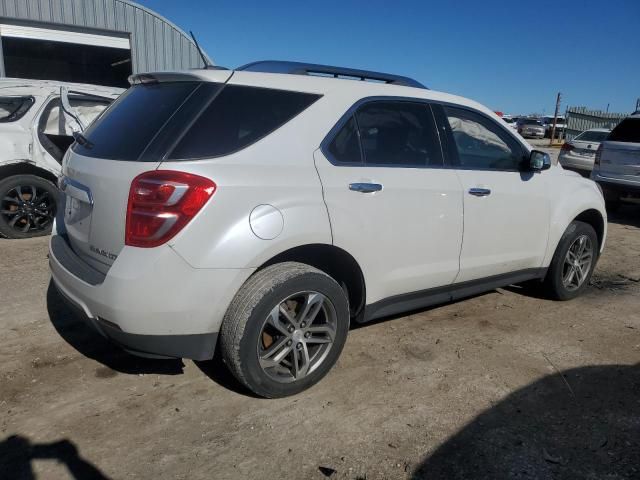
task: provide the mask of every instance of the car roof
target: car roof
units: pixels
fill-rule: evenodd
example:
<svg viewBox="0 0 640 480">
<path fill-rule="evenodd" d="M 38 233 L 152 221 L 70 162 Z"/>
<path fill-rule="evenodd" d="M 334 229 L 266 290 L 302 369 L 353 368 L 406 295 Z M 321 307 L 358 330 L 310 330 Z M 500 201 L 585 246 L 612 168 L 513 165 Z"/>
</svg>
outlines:
<svg viewBox="0 0 640 480">
<path fill-rule="evenodd" d="M 115 97 L 119 96 L 124 90 L 123 88 L 77 83 L 48 80 L 22 79 L 15 78 L 0 78 L 0 95 L 31 95 L 36 96 L 49 95 L 60 90 L 61 87 L 66 87 L 71 91 L 79 91 L 83 93 L 93 94 L 102 96 Z"/>
<path fill-rule="evenodd" d="M 192 70 L 169 72 L 153 72 L 145 74 L 132 76 L 130 81 L 136 82 L 142 77 L 155 79 L 159 81 L 194 80 L 213 82 L 226 82 L 233 84 L 287 90 L 325 95 L 341 95 L 347 101 L 354 102 L 362 98 L 373 97 L 391 97 L 420 99 L 465 106 L 478 110 L 492 117 L 499 118 L 493 111 L 483 105 L 468 98 L 439 91 L 396 84 L 309 75 L 301 75 L 282 73 L 271 73 L 248 71 L 209 69 L 192 69 Z"/>
</svg>

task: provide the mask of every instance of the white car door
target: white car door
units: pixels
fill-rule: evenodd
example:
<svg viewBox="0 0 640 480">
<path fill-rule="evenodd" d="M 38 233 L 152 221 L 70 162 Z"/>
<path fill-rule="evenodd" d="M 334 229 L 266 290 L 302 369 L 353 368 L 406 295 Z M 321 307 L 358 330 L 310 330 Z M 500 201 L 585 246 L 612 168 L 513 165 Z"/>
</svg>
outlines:
<svg viewBox="0 0 640 480">
<path fill-rule="evenodd" d="M 447 156 L 461 181 L 464 193 L 464 231 L 460 262 L 460 273 L 456 279 L 457 283 L 517 272 L 534 275 L 542 266 L 548 239 L 550 207 L 545 173 L 528 171 L 524 166 L 528 163 L 528 152 L 520 142 L 498 122 L 483 114 L 464 108 L 445 106 L 438 112 L 434 106 L 438 118 L 444 117 L 442 121 L 447 138 Z"/>
<path fill-rule="evenodd" d="M 444 168 L 435 123 L 429 104 L 405 101 L 371 100 L 354 109 L 331 132 L 320 149 L 315 152 L 315 163 L 321 179 L 331 223 L 334 244 L 352 254 L 362 268 L 366 283 L 366 303 L 370 304 L 394 296 L 451 284 L 458 273 L 462 231 L 462 199 L 461 186 L 454 170 Z"/>
</svg>

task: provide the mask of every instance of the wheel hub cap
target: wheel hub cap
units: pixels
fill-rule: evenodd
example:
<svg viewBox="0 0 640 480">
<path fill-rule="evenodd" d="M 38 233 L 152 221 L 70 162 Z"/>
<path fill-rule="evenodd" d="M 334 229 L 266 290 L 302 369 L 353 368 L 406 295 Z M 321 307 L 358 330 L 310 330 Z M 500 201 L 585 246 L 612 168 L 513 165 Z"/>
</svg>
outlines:
<svg viewBox="0 0 640 480">
<path fill-rule="evenodd" d="M 585 235 L 581 235 L 574 240 L 569 247 L 564 261 L 562 275 L 562 282 L 565 288 L 570 291 L 575 291 L 583 285 L 589 274 L 593 263 L 594 251 L 593 245 L 590 238 Z"/>
</svg>

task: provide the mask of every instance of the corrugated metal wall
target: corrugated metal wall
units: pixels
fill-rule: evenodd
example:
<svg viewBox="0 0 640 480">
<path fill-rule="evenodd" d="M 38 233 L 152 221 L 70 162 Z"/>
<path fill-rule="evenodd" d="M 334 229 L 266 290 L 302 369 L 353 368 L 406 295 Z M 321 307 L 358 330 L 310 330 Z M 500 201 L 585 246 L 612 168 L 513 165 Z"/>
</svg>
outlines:
<svg viewBox="0 0 640 480">
<path fill-rule="evenodd" d="M 177 27 L 166 19 L 146 8 L 126 0 L 0 0 L 0 18 L 48 24 L 68 25 L 73 27 L 106 30 L 131 34 L 132 60 L 133 73 L 152 71 L 186 69 L 202 66 L 202 61 L 195 46 L 189 37 Z"/>
<path fill-rule="evenodd" d="M 623 119 L 629 115 L 624 113 L 610 113 L 597 110 L 589 110 L 585 107 L 568 107 L 566 113 L 566 140 L 571 140 L 580 133 L 586 130 L 594 128 L 605 128 L 612 129 Z"/>
</svg>

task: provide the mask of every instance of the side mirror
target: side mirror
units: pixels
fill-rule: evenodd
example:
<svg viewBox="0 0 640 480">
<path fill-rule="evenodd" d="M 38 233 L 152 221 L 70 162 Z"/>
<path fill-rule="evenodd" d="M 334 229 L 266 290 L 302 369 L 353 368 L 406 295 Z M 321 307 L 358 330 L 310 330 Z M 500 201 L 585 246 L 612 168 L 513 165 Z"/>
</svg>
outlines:
<svg viewBox="0 0 640 480">
<path fill-rule="evenodd" d="M 548 153 L 536 150 L 532 150 L 530 154 L 529 163 L 529 167 L 531 171 L 541 171 L 549 169 L 551 166 L 551 159 Z"/>
</svg>

